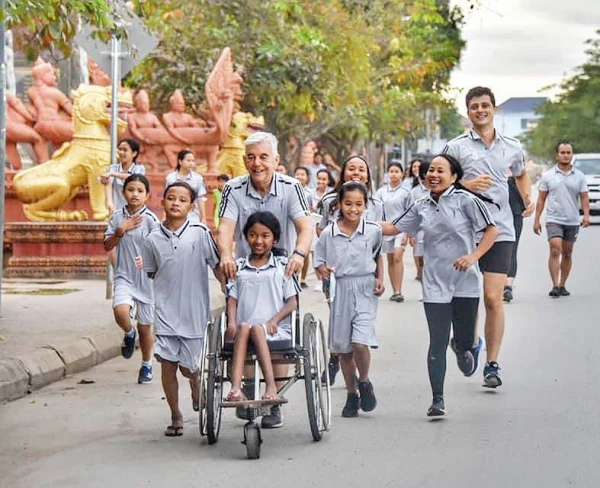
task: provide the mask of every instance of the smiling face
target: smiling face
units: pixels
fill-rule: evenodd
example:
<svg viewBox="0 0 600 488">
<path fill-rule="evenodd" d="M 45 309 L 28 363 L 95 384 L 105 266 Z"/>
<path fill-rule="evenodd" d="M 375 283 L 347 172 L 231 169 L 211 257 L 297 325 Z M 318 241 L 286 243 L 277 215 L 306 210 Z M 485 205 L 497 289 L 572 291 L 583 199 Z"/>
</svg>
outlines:
<svg viewBox="0 0 600 488">
<path fill-rule="evenodd" d="M 421 165 L 421 161 L 419 160 L 415 160 L 417 161 L 414 161 L 411 167 L 411 175 L 414 177 L 418 177 L 419 175 L 419 170 Z"/>
<path fill-rule="evenodd" d="M 340 212 L 346 222 L 350 224 L 355 224 L 359 222 L 366 208 L 366 203 L 364 194 L 361 191 L 355 190 L 345 192 L 340 202 Z"/>
<path fill-rule="evenodd" d="M 481 95 L 483 96 L 474 97 L 470 100 L 467 108 L 468 110 L 468 117 L 475 129 L 483 129 L 493 125 L 493 121 L 496 110 L 489 95 Z"/>
<path fill-rule="evenodd" d="M 358 158 L 351 158 L 346 164 L 344 169 L 343 178 L 343 182 L 351 181 L 355 181 L 360 182 L 368 186 L 370 183 L 369 173 L 367 165 L 362 159 Z"/>
<path fill-rule="evenodd" d="M 137 154 L 137 152 L 133 151 L 127 142 L 123 140 L 118 146 L 118 158 L 122 165 L 126 167 L 133 163 L 134 158 Z"/>
<path fill-rule="evenodd" d="M 294 178 L 298 180 L 303 188 L 308 182 L 308 177 L 306 171 L 303 170 L 305 169 L 296 169 L 294 173 Z"/>
<path fill-rule="evenodd" d="M 319 172 L 317 175 L 316 187 L 320 193 L 324 192 L 327 188 L 329 183 L 329 179 L 328 175 L 324 172 Z"/>
<path fill-rule="evenodd" d="M 426 177 L 426 182 L 427 186 L 434 195 L 439 195 L 446 191 L 457 179 L 457 175 L 452 173 L 450 163 L 445 158 L 438 156 L 433 159 L 429 167 Z"/>
<path fill-rule="evenodd" d="M 169 188 L 162 201 L 163 206 L 168 220 L 176 220 L 186 218 L 189 212 L 193 210 L 194 206 L 192 200 L 192 196 L 187 188 L 179 186 L 174 186 Z"/>
<path fill-rule="evenodd" d="M 142 207 L 146 202 L 148 197 L 148 193 L 144 184 L 140 181 L 134 181 L 130 181 L 124 188 L 123 191 L 125 199 L 126 200 L 130 211 L 134 213 Z"/>
<path fill-rule="evenodd" d="M 265 225 L 257 222 L 249 228 L 247 233 L 246 238 L 254 256 L 259 258 L 266 256 L 271 253 L 272 249 L 276 242 L 273 232 Z"/>
<path fill-rule="evenodd" d="M 267 187 L 271 183 L 275 169 L 279 162 L 279 155 L 274 155 L 271 144 L 267 141 L 263 141 L 246 147 L 246 153 L 244 157 L 244 162 L 250 176 L 252 183 L 257 186 Z"/>
</svg>

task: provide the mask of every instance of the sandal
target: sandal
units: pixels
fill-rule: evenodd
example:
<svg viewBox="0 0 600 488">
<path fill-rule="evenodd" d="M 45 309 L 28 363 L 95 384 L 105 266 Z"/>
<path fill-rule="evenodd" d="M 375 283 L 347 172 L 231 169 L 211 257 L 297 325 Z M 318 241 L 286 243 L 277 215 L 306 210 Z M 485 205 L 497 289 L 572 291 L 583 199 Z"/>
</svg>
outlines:
<svg viewBox="0 0 600 488">
<path fill-rule="evenodd" d="M 231 389 L 229 393 L 226 398 L 226 401 L 233 402 L 235 402 L 247 400 L 246 396 L 244 394 L 241 389 Z"/>
<path fill-rule="evenodd" d="M 165 436 L 170 437 L 175 437 L 182 436 L 183 434 L 183 427 L 181 426 L 177 427 L 172 425 L 169 425 L 166 429 L 164 433 Z"/>
</svg>

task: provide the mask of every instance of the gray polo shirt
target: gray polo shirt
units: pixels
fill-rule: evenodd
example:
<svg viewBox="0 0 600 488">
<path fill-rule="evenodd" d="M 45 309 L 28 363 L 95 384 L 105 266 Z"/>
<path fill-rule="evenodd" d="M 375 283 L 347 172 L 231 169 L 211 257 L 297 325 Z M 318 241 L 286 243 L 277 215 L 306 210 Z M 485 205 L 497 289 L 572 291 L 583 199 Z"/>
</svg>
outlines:
<svg viewBox="0 0 600 488">
<path fill-rule="evenodd" d="M 383 202 L 383 210 L 385 215 L 389 218 L 396 218 L 403 214 L 409 207 L 411 203 L 411 192 L 400 184 L 394 188 L 392 188 L 389 183 L 379 188 L 375 194 L 375 198 L 377 198 Z"/>
<path fill-rule="evenodd" d="M 321 221 L 317 224 L 319 228 L 323 230 L 330 224 L 336 221 L 339 216 L 339 208 L 335 208 L 332 213 L 331 207 L 335 202 L 337 198 L 337 192 L 334 191 L 323 196 L 320 204 L 319 213 L 322 217 Z M 385 215 L 383 202 L 379 198 L 373 197 L 369 197 L 366 210 L 364 216 L 366 220 L 377 222 L 385 220 Z"/>
<path fill-rule="evenodd" d="M 139 293 L 138 297 L 141 302 L 150 304 L 154 302 L 152 283 L 146 272 L 135 267 L 135 258 L 143 255 L 143 246 L 148 235 L 161 224 L 159 220 L 145 205 L 133 215 L 129 213 L 127 206 L 115 211 L 110 218 L 104 240 L 114 235 L 117 229 L 124 221 L 137 215 L 141 215 L 143 219 L 140 226 L 126 232 L 118 242 L 116 249 L 117 255 L 116 259 L 115 280 L 122 279 L 134 286 Z"/>
<path fill-rule="evenodd" d="M 539 185 L 539 190 L 548 192 L 546 212 L 546 222 L 555 223 L 563 225 L 576 226 L 580 225 L 580 217 L 577 203 L 582 192 L 588 192 L 588 188 L 585 176 L 581 171 L 573 167 L 566 173 L 562 172 L 556 164 L 555 167 L 543 173 Z"/>
<path fill-rule="evenodd" d="M 272 253 L 267 264 L 258 269 L 250 264 L 249 257 L 237 259 L 237 272 L 236 279 L 228 282 L 227 287 L 227 296 L 237 299 L 237 309 L 236 324 L 247 322 L 251 325 L 266 323 L 282 309 L 288 299 L 298 295 L 300 288 L 295 278 L 286 279 L 285 270 L 288 260 L 284 257 L 275 257 Z M 279 325 L 291 326 L 291 315 L 282 320 Z"/>
<path fill-rule="evenodd" d="M 423 197 L 429 195 L 429 190 L 420 182 L 419 184 L 411 189 L 411 204 Z"/>
<path fill-rule="evenodd" d="M 214 269 L 219 261 L 218 251 L 209 229 L 203 223 L 193 223 L 188 220 L 180 228 L 173 232 L 162 224 L 147 237 L 144 248 L 144 270 L 148 273 L 155 273 L 153 283 L 155 298 L 155 331 L 156 335 L 176 336 L 187 338 L 203 338 L 205 326 L 210 319 L 208 266 Z"/>
<path fill-rule="evenodd" d="M 323 264 L 335 269 L 335 277 L 359 277 L 375 274 L 377 265 L 376 260 L 380 255 L 382 243 L 382 229 L 378 223 L 366 220 L 363 216 L 356 231 L 350 236 L 343 233 L 340 229 L 336 220 L 326 227 L 319 238 L 315 247 L 313 263 L 315 268 Z"/>
<path fill-rule="evenodd" d="M 263 199 L 253 186 L 248 174 L 233 179 L 227 182 L 223 190 L 219 218 L 227 218 L 237 223 L 235 235 L 237 257 L 247 256 L 251 250 L 243 234 L 243 228 L 250 215 L 258 211 L 270 211 L 277 217 L 281 227 L 281 236 L 279 245 L 289 253 L 294 250 L 297 236 L 294 221 L 310 214 L 304 191 L 297 180 L 286 175 L 274 173 L 270 190 Z"/>
<path fill-rule="evenodd" d="M 166 180 L 165 186 L 167 187 L 177 181 L 182 181 L 188 183 L 196 193 L 198 198 L 205 196 L 207 192 L 205 186 L 203 177 L 199 174 L 195 172 L 189 172 L 187 176 L 182 176 L 177 170 L 172 172 L 167 175 Z"/>
<path fill-rule="evenodd" d="M 514 176 L 519 176 L 525 169 L 525 163 L 523 151 L 519 141 L 510 137 L 502 136 L 496 129 L 494 141 L 489 149 L 475 131 L 471 131 L 448 142 L 443 152 L 456 158 L 460 163 L 464 172 L 464 182 L 484 174 L 489 174 L 493 179 L 493 185 L 481 195 L 492 199 L 496 205 L 485 203 L 498 227 L 499 233 L 496 242 L 504 241 L 515 242 L 515 233 L 512 213 L 509 202 L 508 176 L 510 170 Z"/>
<path fill-rule="evenodd" d="M 424 236 L 424 271 L 422 284 L 423 288 L 423 301 L 427 303 L 450 303 L 453 297 L 480 297 L 480 273 L 477 263 L 463 273 L 454 269 L 453 264 L 457 258 L 472 253 L 476 247 L 476 234 L 494 223 L 489 211 L 482 201 L 467 191 L 457 189 L 452 186 L 442 194 L 437 202 L 430 196 L 426 196 L 416 201 L 405 214 L 393 221 L 394 226 L 399 230 L 414 235 L 422 229 Z"/>
<path fill-rule="evenodd" d="M 112 177 L 112 196 L 115 209 L 123 208 L 127 203 L 123 194 L 124 180 Z M 141 174 L 146 175 L 145 167 L 140 164 L 132 164 L 128 170 L 124 170 L 120 162 L 110 166 L 108 172 L 117 173 Z"/>
</svg>

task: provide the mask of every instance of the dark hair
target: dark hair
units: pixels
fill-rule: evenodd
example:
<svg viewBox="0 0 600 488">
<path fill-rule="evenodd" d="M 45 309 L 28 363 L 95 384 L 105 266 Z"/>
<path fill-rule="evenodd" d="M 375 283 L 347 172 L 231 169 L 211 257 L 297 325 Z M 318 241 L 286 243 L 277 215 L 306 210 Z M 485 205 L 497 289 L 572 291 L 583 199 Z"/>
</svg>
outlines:
<svg viewBox="0 0 600 488">
<path fill-rule="evenodd" d="M 250 215 L 243 228 L 243 234 L 246 239 L 251 228 L 257 223 L 265 226 L 273 233 L 274 239 L 277 243 L 279 241 L 281 234 L 281 227 L 279 221 L 275 215 L 268 211 L 259 211 Z M 283 256 L 287 255 L 285 250 L 273 247 L 272 252 L 274 256 Z"/>
<path fill-rule="evenodd" d="M 132 152 L 136 153 L 133 159 L 134 164 L 138 163 L 137 162 L 137 159 L 140 153 L 140 146 L 139 142 L 135 139 L 131 138 L 126 138 L 121 140 L 120 140 L 117 146 L 117 147 L 122 143 L 127 143 L 130 148 Z"/>
<path fill-rule="evenodd" d="M 561 145 L 570 145 L 574 153 L 574 147 L 572 143 L 570 141 L 566 140 L 559 140 L 555 146 L 555 154 L 558 154 L 558 151 Z"/>
<path fill-rule="evenodd" d="M 478 87 L 471 88 L 466 95 L 465 99 L 467 108 L 469 107 L 470 101 L 474 98 L 484 96 L 486 95 L 490 97 L 493 107 L 496 107 L 496 102 L 495 97 L 493 93 L 490 88 L 480 86 L 476 86 Z"/>
<path fill-rule="evenodd" d="M 217 178 L 219 181 L 223 181 L 225 182 L 229 181 L 230 178 L 229 175 L 222 173 L 224 174 L 220 174 Z"/>
<path fill-rule="evenodd" d="M 181 187 L 186 189 L 189 191 L 192 203 L 196 201 L 197 196 L 195 190 L 187 183 L 183 181 L 176 181 L 166 187 L 163 193 L 163 199 L 166 198 L 167 192 L 172 188 L 177 187 Z"/>
<path fill-rule="evenodd" d="M 339 191 L 340 187 L 345 183 L 344 178 L 346 167 L 352 159 L 358 159 L 365 163 L 367 170 L 367 176 L 368 180 L 366 186 L 368 193 L 370 194 L 372 190 L 371 185 L 372 187 L 372 179 L 371 174 L 370 167 L 367 161 L 364 157 L 358 155 L 354 155 L 347 158 L 342 164 L 340 172 L 340 178 L 336 186 L 335 190 Z"/>
<path fill-rule="evenodd" d="M 401 172 L 404 172 L 404 169 L 400 161 L 396 160 L 393 160 L 389 162 L 387 169 L 388 172 L 393 167 L 399 168 Z"/>
<path fill-rule="evenodd" d="M 324 173 L 327 175 L 328 179 L 328 184 L 327 186 L 331 187 L 335 187 L 336 183 L 336 181 L 329 170 L 326 169 L 322 169 L 317 172 L 317 178 L 319 174 Z"/>
<path fill-rule="evenodd" d="M 472 191 L 468 189 L 462 185 L 461 181 L 464 175 L 464 172 L 462 167 L 458 160 L 452 156 L 448 154 L 439 154 L 433 157 L 432 160 L 438 157 L 440 157 L 448 161 L 450 167 L 451 173 L 457 176 L 456 180 L 454 183 L 454 187 L 458 189 L 463 190 L 477 197 L 483 201 L 494 205 L 500 209 L 499 205 L 491 199 L 478 193 Z"/>
<path fill-rule="evenodd" d="M 341 186 L 338 192 L 337 201 L 340 208 L 340 215 L 343 216 L 340 203 L 344 198 L 346 194 L 350 192 L 357 191 L 361 193 L 364 196 L 365 208 L 369 199 L 367 187 L 363 183 L 354 181 L 350 181 L 341 185 Z"/>
<path fill-rule="evenodd" d="M 299 170 L 304 171 L 306 175 L 307 179 L 310 179 L 310 174 L 309 169 L 303 166 L 299 166 L 295 168 L 294 173 L 294 174 Z"/>
<path fill-rule="evenodd" d="M 418 179 L 423 180 L 425 179 L 425 175 L 427 174 L 430 164 L 429 162 L 421 162 L 421 164 L 419 168 L 419 172 Z"/>
<path fill-rule="evenodd" d="M 416 159 L 411 160 L 409 164 L 405 179 L 412 179 L 412 181 L 411 188 L 412 188 L 416 187 L 419 183 L 419 176 L 414 176 L 413 173 L 413 167 L 418 161 L 422 167 L 424 163 L 423 159 L 419 158 L 414 158 Z"/>
<path fill-rule="evenodd" d="M 128 176 L 124 182 L 123 187 L 123 191 L 124 193 L 125 189 L 130 182 L 137 181 L 141 182 L 144 186 L 148 194 L 150 191 L 150 183 L 146 176 L 145 176 L 141 174 L 130 174 L 132 175 Z"/>
<path fill-rule="evenodd" d="M 177 156 L 177 164 L 176 169 L 178 172 L 181 168 L 181 163 L 185 157 L 189 154 L 193 154 L 193 152 L 189 150 L 185 149 L 180 151 L 179 152 Z"/>
</svg>

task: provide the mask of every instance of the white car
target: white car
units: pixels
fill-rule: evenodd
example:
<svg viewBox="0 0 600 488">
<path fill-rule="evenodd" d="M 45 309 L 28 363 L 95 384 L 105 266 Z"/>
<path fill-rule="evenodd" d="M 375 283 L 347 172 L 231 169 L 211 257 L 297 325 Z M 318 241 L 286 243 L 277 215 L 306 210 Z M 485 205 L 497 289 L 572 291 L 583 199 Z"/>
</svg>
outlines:
<svg viewBox="0 0 600 488">
<path fill-rule="evenodd" d="M 589 191 L 590 209 L 590 215 L 600 215 L 600 153 L 582 153 L 580 154 L 575 154 L 573 158 L 573 166 L 579 170 L 585 175 Z"/>
</svg>

